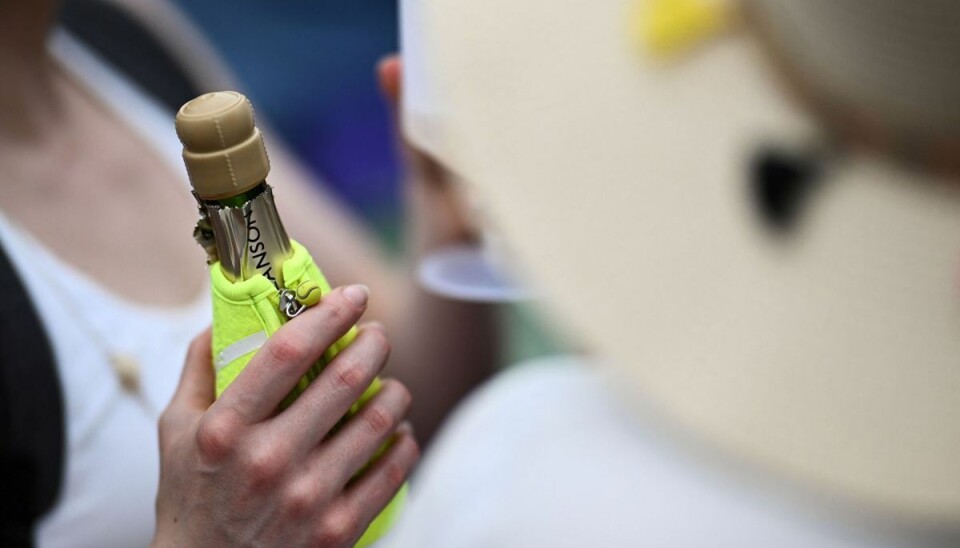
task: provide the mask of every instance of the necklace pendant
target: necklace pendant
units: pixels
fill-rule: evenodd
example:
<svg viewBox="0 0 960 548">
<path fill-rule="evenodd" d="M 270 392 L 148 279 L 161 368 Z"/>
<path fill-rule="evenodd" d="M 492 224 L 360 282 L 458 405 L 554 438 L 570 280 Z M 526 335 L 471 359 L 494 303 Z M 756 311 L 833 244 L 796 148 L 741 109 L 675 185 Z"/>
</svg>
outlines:
<svg viewBox="0 0 960 548">
<path fill-rule="evenodd" d="M 119 382 L 124 391 L 130 394 L 139 394 L 140 390 L 140 368 L 138 360 L 134 357 L 124 354 L 110 354 L 110 363 L 116 374 Z"/>
</svg>

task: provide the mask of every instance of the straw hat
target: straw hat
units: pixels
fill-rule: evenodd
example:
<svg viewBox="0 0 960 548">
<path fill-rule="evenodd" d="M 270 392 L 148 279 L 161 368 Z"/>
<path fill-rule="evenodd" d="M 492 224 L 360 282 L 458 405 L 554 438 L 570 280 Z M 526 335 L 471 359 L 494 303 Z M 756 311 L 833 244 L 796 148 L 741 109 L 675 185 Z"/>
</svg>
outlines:
<svg viewBox="0 0 960 548">
<path fill-rule="evenodd" d="M 405 127 L 412 141 L 440 158 L 477 190 L 490 221 L 505 238 L 520 265 L 547 294 L 546 302 L 592 347 L 611 358 L 632 398 L 652 405 L 673 424 L 727 454 L 836 500 L 877 509 L 907 519 L 960 523 L 960 182 L 905 168 L 890 157 L 903 156 L 942 168 L 957 156 L 925 157 L 917 139 L 960 133 L 960 4 L 947 0 L 851 2 L 847 0 L 757 1 L 736 8 L 703 1 L 444 0 L 435 2 L 410 0 L 404 3 Z M 840 121 L 833 130 L 860 136 L 866 147 L 833 153 L 823 127 L 798 96 Z"/>
</svg>

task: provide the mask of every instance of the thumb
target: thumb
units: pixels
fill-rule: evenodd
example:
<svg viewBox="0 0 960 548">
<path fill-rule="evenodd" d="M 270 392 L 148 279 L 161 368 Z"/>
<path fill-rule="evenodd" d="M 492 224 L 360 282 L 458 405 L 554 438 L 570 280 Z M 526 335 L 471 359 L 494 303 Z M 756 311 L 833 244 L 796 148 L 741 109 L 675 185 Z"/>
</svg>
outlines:
<svg viewBox="0 0 960 548">
<path fill-rule="evenodd" d="M 188 350 L 178 387 L 169 406 L 173 407 L 191 411 L 204 412 L 213 404 L 215 397 L 215 377 L 212 365 L 211 331 L 209 327 L 192 341 Z"/>
<path fill-rule="evenodd" d="M 381 59 L 377 66 L 377 76 L 380 89 L 383 94 L 388 101 L 395 113 L 400 99 L 401 87 L 402 63 L 400 57 L 396 54 L 391 54 Z"/>
<path fill-rule="evenodd" d="M 402 92 L 403 61 L 398 54 L 389 54 L 381 59 L 376 68 L 378 83 L 381 91 L 387 101 L 396 131 L 401 134 L 400 113 L 400 103 Z M 434 160 L 410 145 L 406 140 L 401 138 L 403 155 L 411 172 L 428 183 L 438 184 L 445 180 L 445 170 Z"/>
</svg>

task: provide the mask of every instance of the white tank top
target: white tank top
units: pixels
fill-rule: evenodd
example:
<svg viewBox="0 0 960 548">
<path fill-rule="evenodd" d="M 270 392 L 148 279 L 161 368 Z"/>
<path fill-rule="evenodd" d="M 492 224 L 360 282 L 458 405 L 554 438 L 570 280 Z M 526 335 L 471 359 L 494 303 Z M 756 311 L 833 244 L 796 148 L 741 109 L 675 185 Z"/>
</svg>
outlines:
<svg viewBox="0 0 960 548">
<path fill-rule="evenodd" d="M 174 308 L 147 306 L 128 301 L 63 261 L 15 224 L 0 214 L 0 240 L 24 282 L 50 340 L 64 395 L 66 444 L 65 470 L 59 498 L 53 510 L 42 518 L 35 533 L 39 547 L 132 547 L 149 545 L 154 529 L 154 504 L 158 481 L 159 463 L 156 425 L 159 412 L 165 407 L 175 389 L 189 341 L 211 321 L 207 291 L 189 306 Z M 80 43 L 62 31 L 56 31 L 48 44 L 54 58 L 106 105 L 123 105 L 126 112 L 137 112 L 136 119 L 122 118 L 181 173 L 180 151 L 171 116 Z M 124 390 L 110 363 L 111 353 L 134 357 L 140 368 L 140 399 Z M 189 190 L 185 179 L 172 182 Z"/>
</svg>

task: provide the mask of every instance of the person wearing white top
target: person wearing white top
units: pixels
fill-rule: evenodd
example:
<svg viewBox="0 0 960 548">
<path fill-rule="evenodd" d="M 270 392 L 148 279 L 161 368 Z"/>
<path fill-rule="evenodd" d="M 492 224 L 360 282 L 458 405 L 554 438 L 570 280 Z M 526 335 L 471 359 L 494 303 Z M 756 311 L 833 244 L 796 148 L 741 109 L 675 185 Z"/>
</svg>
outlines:
<svg viewBox="0 0 960 548">
<path fill-rule="evenodd" d="M 196 207 L 185 178 L 171 113 L 83 42 L 57 27 L 58 0 L 3 2 L 0 9 L 0 152 L 3 188 L 0 194 L 0 243 L 21 278 L 50 342 L 64 400 L 64 464 L 56 503 L 35 525 L 33 539 L 39 546 L 137 546 L 151 542 L 158 475 L 157 419 L 173 393 L 189 341 L 210 322 L 204 253 L 189 236 L 196 221 Z M 279 206 L 290 233 L 307 246 L 333 282 L 361 281 L 372 289 L 369 317 L 383 322 L 394 333 L 390 375 L 400 377 L 421 402 L 409 418 L 426 440 L 458 397 L 493 370 L 495 351 L 492 309 L 444 302 L 417 290 L 412 276 L 386 260 L 362 224 L 311 180 L 283 148 L 279 139 L 271 139 L 271 159 Z M 202 88 L 230 86 L 213 55 L 183 17 L 166 2 L 92 2 L 128 12 L 175 56 L 190 55 L 182 64 Z M 414 180 L 409 189 L 415 226 L 409 247 L 414 253 L 470 237 L 450 209 L 444 188 Z M 450 381 L 441 386 L 431 384 L 438 375 Z M 474 349 L 465 360 L 459 349 Z"/>
</svg>

